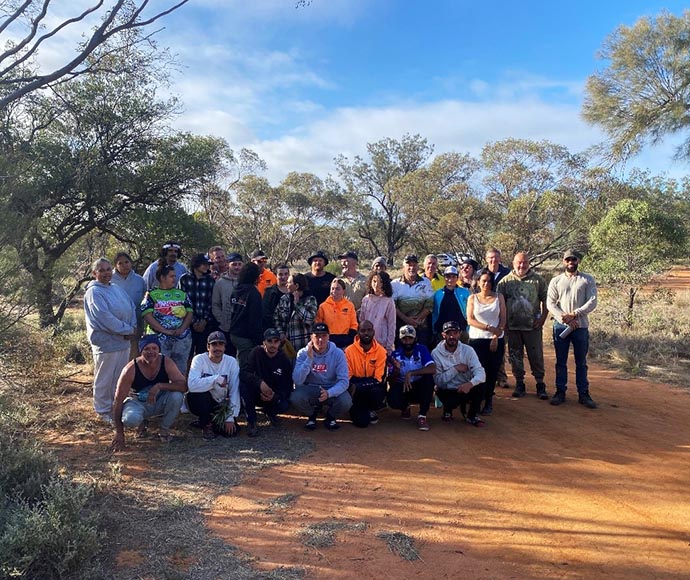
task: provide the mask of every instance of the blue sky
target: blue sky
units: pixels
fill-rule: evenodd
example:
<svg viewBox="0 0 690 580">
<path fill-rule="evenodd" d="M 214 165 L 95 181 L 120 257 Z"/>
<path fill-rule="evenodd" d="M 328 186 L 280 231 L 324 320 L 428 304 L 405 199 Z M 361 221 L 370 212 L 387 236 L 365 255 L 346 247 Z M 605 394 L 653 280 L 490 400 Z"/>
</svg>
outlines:
<svg viewBox="0 0 690 580">
<path fill-rule="evenodd" d="M 435 152 L 458 151 L 478 155 L 486 143 L 510 137 L 548 139 L 578 152 L 602 140 L 602 132 L 583 123 L 580 114 L 585 78 L 602 65 L 595 57 L 606 36 L 621 24 L 632 24 L 643 15 L 655 16 L 663 9 L 680 15 L 684 3 L 630 0 L 489 2 L 458 0 L 315 0 L 307 7 L 296 9 L 294 0 L 194 0 L 164 20 L 157 41 L 177 55 L 182 69 L 173 78 L 172 92 L 181 97 L 185 112 L 175 120 L 177 128 L 224 137 L 235 150 L 246 146 L 258 152 L 268 165 L 267 177 L 275 184 L 290 171 L 310 171 L 322 177 L 334 172 L 334 156 L 365 154 L 366 144 L 386 137 L 399 138 L 406 133 L 419 133 L 435 145 Z M 660 147 L 644 151 L 632 164 L 674 177 L 684 175 L 686 166 L 672 160 L 673 142 L 670 138 Z"/>
</svg>

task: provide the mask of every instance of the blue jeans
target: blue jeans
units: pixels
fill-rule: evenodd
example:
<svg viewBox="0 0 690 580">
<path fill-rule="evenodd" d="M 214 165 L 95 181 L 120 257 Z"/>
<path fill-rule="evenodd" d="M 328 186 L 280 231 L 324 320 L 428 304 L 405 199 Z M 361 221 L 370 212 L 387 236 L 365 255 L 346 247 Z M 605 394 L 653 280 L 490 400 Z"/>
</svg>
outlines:
<svg viewBox="0 0 690 580">
<path fill-rule="evenodd" d="M 553 338 L 556 357 L 556 389 L 565 392 L 567 388 L 568 374 L 567 363 L 570 345 L 572 344 L 576 368 L 576 383 L 578 394 L 582 395 L 588 391 L 589 385 L 587 374 L 588 370 L 586 357 L 587 357 L 589 342 L 589 332 L 587 328 L 579 328 L 574 330 L 566 338 L 559 338 L 561 332 L 566 329 L 566 325 L 554 321 L 553 332 Z"/>
<path fill-rule="evenodd" d="M 167 337 L 161 340 L 161 353 L 173 360 L 182 374 L 186 376 L 187 372 L 187 366 L 192 346 L 192 335 L 190 331 L 185 338 L 175 338 Z"/>
<path fill-rule="evenodd" d="M 180 392 L 176 391 L 161 391 L 153 405 L 138 400 L 130 397 L 125 400 L 122 413 L 122 421 L 124 426 L 130 428 L 136 428 L 145 420 L 155 416 L 162 416 L 160 423 L 160 428 L 168 430 L 172 427 L 179 414 L 184 395 Z"/>
<path fill-rule="evenodd" d="M 313 385 L 300 385 L 295 388 L 289 400 L 297 410 L 302 414 L 309 417 L 318 413 L 323 407 L 328 406 L 328 414 L 334 418 L 344 418 L 352 406 L 352 398 L 347 390 L 335 397 L 331 397 L 322 403 L 318 401 L 320 390 L 319 386 Z"/>
</svg>

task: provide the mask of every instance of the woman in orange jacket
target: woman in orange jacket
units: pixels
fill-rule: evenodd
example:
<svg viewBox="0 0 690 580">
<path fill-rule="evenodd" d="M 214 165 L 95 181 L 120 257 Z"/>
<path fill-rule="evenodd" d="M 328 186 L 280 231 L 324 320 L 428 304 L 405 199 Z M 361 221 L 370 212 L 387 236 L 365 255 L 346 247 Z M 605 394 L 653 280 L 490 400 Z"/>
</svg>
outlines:
<svg viewBox="0 0 690 580">
<path fill-rule="evenodd" d="M 330 331 L 330 341 L 336 344 L 339 348 L 343 349 L 353 343 L 357 330 L 358 325 L 355 307 L 352 302 L 345 297 L 345 282 L 339 278 L 335 278 L 331 284 L 329 297 L 319 306 L 316 317 L 315 322 L 323 322 L 327 324 Z"/>
</svg>

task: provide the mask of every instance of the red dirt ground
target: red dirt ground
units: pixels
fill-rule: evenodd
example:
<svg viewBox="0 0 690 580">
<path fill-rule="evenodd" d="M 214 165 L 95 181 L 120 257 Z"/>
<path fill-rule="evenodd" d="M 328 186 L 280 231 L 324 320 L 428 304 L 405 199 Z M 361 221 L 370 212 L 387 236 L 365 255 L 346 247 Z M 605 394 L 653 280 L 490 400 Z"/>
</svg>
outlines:
<svg viewBox="0 0 690 580">
<path fill-rule="evenodd" d="M 557 408 L 537 399 L 529 381 L 527 398 L 511 400 L 509 390 L 498 389 L 494 412 L 482 430 L 457 421 L 442 424 L 438 410 L 431 410 L 429 433 L 419 432 L 394 411 L 386 411 L 378 424 L 362 430 L 346 425 L 334 434 L 321 429 L 304 437 L 314 437 L 316 450 L 295 464 L 267 469 L 219 498 L 208 518 L 208 528 L 255 558 L 257 567 L 268 570 L 281 566 L 303 566 L 311 578 L 343 579 L 414 578 L 533 579 L 677 580 L 690 578 L 690 391 L 621 377 L 590 364 L 591 394 L 600 407 L 592 411 L 578 404 L 574 387 L 569 390 L 567 403 Z M 368 522 L 368 529 L 358 532 L 339 532 L 332 548 L 307 548 L 298 536 L 305 526 L 334 518 L 349 523 Z M 376 534 L 381 531 L 400 531 L 414 538 L 422 560 L 408 562 L 390 552 Z M 297 499 L 285 509 L 266 510 L 268 502 L 286 494 L 295 494 Z M 673 288 L 689 288 L 690 272 L 673 270 L 671 278 Z M 552 346 L 546 340 L 547 384 L 553 385 Z M 301 422 L 292 421 L 288 429 L 301 429 Z"/>
</svg>

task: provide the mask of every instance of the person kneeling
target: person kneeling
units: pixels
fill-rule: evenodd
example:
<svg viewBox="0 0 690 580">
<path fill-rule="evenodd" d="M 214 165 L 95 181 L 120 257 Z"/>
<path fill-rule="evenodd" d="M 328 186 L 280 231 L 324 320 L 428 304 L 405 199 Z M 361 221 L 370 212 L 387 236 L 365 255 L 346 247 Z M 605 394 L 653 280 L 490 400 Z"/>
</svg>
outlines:
<svg viewBox="0 0 690 580">
<path fill-rule="evenodd" d="M 353 402 L 350 411 L 350 416 L 354 425 L 363 428 L 378 421 L 377 411 L 381 410 L 385 405 L 383 401 L 386 395 L 386 388 L 383 379 L 386 368 L 387 354 L 386 349 L 374 339 L 375 331 L 372 322 L 364 320 L 359 324 L 358 332 L 353 344 L 347 347 L 345 351 L 350 377 L 350 391 Z"/>
<path fill-rule="evenodd" d="M 240 411 L 239 376 L 239 366 L 235 358 L 225 354 L 226 341 L 225 334 L 221 331 L 215 331 L 208 336 L 207 343 L 208 352 L 197 355 L 193 358 L 189 372 L 187 402 L 190 412 L 198 416 L 204 439 L 211 440 L 218 434 L 229 437 L 237 433 L 239 429 L 236 418 Z"/>
<path fill-rule="evenodd" d="M 456 321 L 447 321 L 442 328 L 443 340 L 431 353 L 436 365 L 436 372 L 434 377 L 436 385 L 436 394 L 443 404 L 443 421 L 452 421 L 452 410 L 462 405 L 463 415 L 465 406 L 469 401 L 469 411 L 467 415 L 467 420 L 471 425 L 482 426 L 485 422 L 478 417 L 479 408 L 484 395 L 483 390 L 486 375 L 473 348 L 459 342 L 460 326 Z"/>
<path fill-rule="evenodd" d="M 247 364 L 240 372 L 240 388 L 247 416 L 248 430 L 248 436 L 253 437 L 259 435 L 256 423 L 256 406 L 261 405 L 272 426 L 278 426 L 279 422 L 278 414 L 287 411 L 289 407 L 289 399 L 293 388 L 291 363 L 281 348 L 281 334 L 279 330 L 274 328 L 269 328 L 264 332 L 262 345 L 256 346 L 249 354 Z"/>
<path fill-rule="evenodd" d="M 317 323 L 313 325 L 310 340 L 306 347 L 299 350 L 293 372 L 293 380 L 296 386 L 290 400 L 297 410 L 309 418 L 304 428 L 311 431 L 317 428 L 316 419 L 319 411 L 325 406 L 329 407 L 324 421 L 326 426 L 331 432 L 339 428 L 336 419 L 345 415 L 353 404 L 348 390 L 349 376 L 347 363 L 344 352 L 329 340 L 329 329 L 325 323 Z"/>
<path fill-rule="evenodd" d="M 116 434 L 111 446 L 114 451 L 120 451 L 125 446 L 124 427 L 137 428 L 137 436 L 142 437 L 146 434 L 148 419 L 155 416 L 161 416 L 159 435 L 160 441 L 169 442 L 172 438 L 170 430 L 179 414 L 186 389 L 186 379 L 172 359 L 160 353 L 160 343 L 156 335 L 146 335 L 139 343 L 140 355 L 125 366 L 118 381 L 113 408 L 113 417 Z"/>
</svg>

